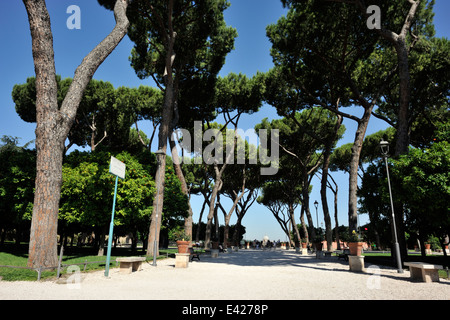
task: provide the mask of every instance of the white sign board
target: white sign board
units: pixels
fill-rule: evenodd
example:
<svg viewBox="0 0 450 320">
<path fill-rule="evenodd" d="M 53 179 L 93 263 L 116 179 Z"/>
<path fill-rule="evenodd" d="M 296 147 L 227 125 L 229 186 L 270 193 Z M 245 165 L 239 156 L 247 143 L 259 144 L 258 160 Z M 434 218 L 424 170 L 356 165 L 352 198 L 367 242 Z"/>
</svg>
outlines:
<svg viewBox="0 0 450 320">
<path fill-rule="evenodd" d="M 125 179 L 125 170 L 126 166 L 124 163 L 113 157 L 111 157 L 110 168 L 109 172 L 112 174 L 117 176 L 122 179 Z"/>
</svg>

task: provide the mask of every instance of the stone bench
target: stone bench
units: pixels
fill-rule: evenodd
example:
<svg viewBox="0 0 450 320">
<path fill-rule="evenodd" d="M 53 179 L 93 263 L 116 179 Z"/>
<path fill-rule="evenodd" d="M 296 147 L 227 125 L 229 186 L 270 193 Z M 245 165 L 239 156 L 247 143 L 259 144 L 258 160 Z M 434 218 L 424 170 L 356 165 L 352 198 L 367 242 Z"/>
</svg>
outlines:
<svg viewBox="0 0 450 320">
<path fill-rule="evenodd" d="M 439 276 L 438 271 L 439 269 L 443 269 L 443 266 L 430 264 L 419 262 L 405 262 L 404 265 L 409 267 L 411 279 L 416 279 L 420 280 L 424 282 L 439 282 Z"/>
<path fill-rule="evenodd" d="M 129 274 L 133 272 L 134 271 L 140 271 L 142 267 L 142 262 L 146 260 L 146 258 L 144 257 L 123 257 L 121 258 L 117 258 L 116 261 L 120 263 L 120 273 L 124 273 Z"/>
</svg>

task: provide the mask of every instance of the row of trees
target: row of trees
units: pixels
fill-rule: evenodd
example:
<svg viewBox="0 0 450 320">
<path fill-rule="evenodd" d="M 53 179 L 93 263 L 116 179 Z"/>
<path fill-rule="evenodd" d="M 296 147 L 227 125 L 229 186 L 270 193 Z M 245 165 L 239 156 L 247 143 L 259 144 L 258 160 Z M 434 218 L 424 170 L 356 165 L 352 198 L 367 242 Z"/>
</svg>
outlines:
<svg viewBox="0 0 450 320">
<path fill-rule="evenodd" d="M 349 230 L 356 229 L 357 211 L 358 173 L 365 169 L 362 154 L 366 129 L 372 115 L 381 118 L 396 129 L 395 155 L 406 153 L 410 143 L 417 148 L 430 143 L 430 137 L 447 113 L 448 93 L 449 45 L 447 40 L 434 38 L 432 19 L 433 1 L 412 0 L 391 2 L 375 1 L 383 13 L 380 29 L 367 29 L 367 9 L 363 1 L 281 1 L 290 11 L 274 25 L 267 26 L 267 35 L 272 44 L 273 69 L 266 75 L 258 74 L 251 78 L 233 74 L 223 78 L 217 76 L 233 46 L 236 30 L 224 24 L 223 13 L 229 5 L 225 0 L 191 1 L 160 0 L 144 1 L 99 0 L 100 4 L 114 11 L 117 23 L 112 33 L 86 57 L 76 72 L 73 80 L 59 80 L 54 69 L 53 48 L 49 17 L 44 1 L 24 1 L 29 17 L 36 74 L 34 85 L 30 79 L 29 89 L 15 90 L 20 99 L 26 92 L 37 98 L 31 103 L 26 99 L 18 104 L 18 113 L 34 122 L 34 115 L 25 110 L 35 103 L 36 133 L 36 182 L 30 239 L 29 266 L 56 266 L 56 245 L 57 223 L 61 194 L 63 159 L 66 149 L 65 141 L 79 145 L 90 145 L 92 150 L 109 140 L 111 146 L 122 146 L 113 140 L 129 141 L 116 127 L 128 132 L 131 125 L 141 119 L 150 119 L 158 130 L 158 159 L 155 171 L 155 187 L 148 241 L 160 240 L 154 225 L 161 226 L 163 206 L 155 203 L 165 204 L 166 156 L 170 149 L 173 160 L 173 167 L 183 193 L 188 199 L 192 188 L 189 166 L 178 161 L 176 131 L 180 128 L 192 131 L 196 120 L 202 122 L 202 128 L 213 128 L 212 123 L 220 113 L 224 115 L 225 125 L 219 127 L 214 139 L 230 130 L 237 132 L 240 115 L 258 110 L 264 100 L 276 108 L 283 120 L 263 121 L 257 128 L 280 129 L 279 147 L 283 150 L 280 160 L 279 174 L 264 181 L 242 168 L 216 163 L 202 170 L 210 174 L 203 182 L 208 210 L 205 238 L 207 246 L 211 240 L 212 222 L 220 203 L 216 201 L 226 189 L 226 176 L 232 167 L 243 175 L 229 173 L 233 178 L 242 177 L 242 184 L 234 181 L 227 191 L 233 200 L 233 209 L 224 214 L 226 221 L 233 211 L 238 211 L 238 221 L 248 206 L 239 206 L 245 190 L 252 195 L 249 181 L 256 181 L 256 186 L 263 187 L 262 203 L 288 203 L 291 220 L 294 205 L 301 204 L 302 212 L 307 216 L 311 239 L 315 233 L 309 209 L 310 180 L 320 167 L 322 176 L 321 192 L 327 239 L 331 236 L 331 222 L 326 196 L 326 187 L 331 186 L 328 172 L 333 149 L 343 132 L 342 117 L 356 121 L 357 127 L 346 167 L 349 173 Z M 131 64 L 139 78 L 153 78 L 159 89 L 123 89 L 110 101 L 97 97 L 97 92 L 112 92 L 113 88 L 104 83 L 93 84 L 89 95 L 90 80 L 98 67 L 127 33 L 135 44 L 131 57 Z M 185 231 L 192 236 L 192 210 L 188 205 Z M 237 140 L 235 135 L 228 142 L 232 151 L 225 157 L 231 159 L 236 152 Z M 344 111 L 349 106 L 360 106 L 362 115 L 358 117 Z M 140 131 L 133 133 L 136 140 L 148 145 Z M 403 217 L 400 213 L 397 224 L 403 232 Z M 154 255 L 153 246 L 148 246 L 148 255 Z M 110 111 L 116 108 L 118 116 L 111 117 Z M 67 88 L 65 93 L 57 88 Z"/>
<path fill-rule="evenodd" d="M 65 157 L 63 167 L 63 183 L 61 189 L 61 198 L 58 219 L 58 231 L 61 243 L 66 243 L 70 237 L 72 245 L 75 238 L 82 240 L 82 234 L 90 236 L 94 233 L 94 239 L 91 243 L 102 256 L 105 245 L 105 236 L 108 230 L 111 216 L 111 207 L 114 189 L 114 178 L 109 172 L 109 161 L 111 154 L 108 146 L 101 146 L 96 151 L 90 152 L 73 151 Z M 5 165 L 0 179 L 1 219 L 1 246 L 6 238 L 15 239 L 17 243 L 28 240 L 28 232 L 31 220 L 36 172 L 35 167 L 36 152 L 26 146 L 18 147 L 18 138 L 3 136 L 0 148 L 0 158 Z M 115 239 L 130 235 L 132 248 L 135 249 L 138 241 L 142 241 L 146 250 L 155 186 L 156 156 L 143 147 L 140 152 L 132 154 L 126 151 L 113 155 L 126 164 L 126 180 L 119 180 L 115 219 Z M 165 197 L 171 201 L 164 202 L 161 232 L 164 245 L 174 231 L 184 228 L 184 223 L 188 210 L 188 199 L 181 189 L 181 183 L 175 174 L 172 161 L 169 157 L 166 169 Z M 191 176 L 192 193 L 198 193 L 202 191 L 195 181 L 201 181 L 205 178 L 204 165 L 192 165 Z M 221 235 L 231 242 L 234 236 L 235 242 L 241 240 L 245 228 L 236 232 L 237 228 L 233 226 L 232 232 L 228 232 L 232 226 L 220 226 L 220 232 L 215 231 L 214 237 Z M 205 239 L 206 225 L 201 222 L 194 228 L 198 238 Z M 219 201 L 219 206 L 223 208 Z"/>
<path fill-rule="evenodd" d="M 350 230 L 356 230 L 357 222 L 358 176 L 364 167 L 363 150 L 366 129 L 372 116 L 382 119 L 396 129 L 392 156 L 397 156 L 408 153 L 408 146 L 419 147 L 429 146 L 433 140 L 440 123 L 448 123 L 449 80 L 443 74 L 449 71 L 449 43 L 447 39 L 434 38 L 433 11 L 434 1 L 398 1 L 394 2 L 374 1 L 370 3 L 378 6 L 382 13 L 379 27 L 368 30 L 366 21 L 369 17 L 366 2 L 357 0 L 349 3 L 341 1 L 282 1 L 281 2 L 289 8 L 287 15 L 267 28 L 267 34 L 272 44 L 272 54 L 275 66 L 272 71 L 276 86 L 271 103 L 281 116 L 293 118 L 297 112 L 316 106 L 356 122 L 357 127 L 346 165 L 349 175 L 348 221 Z M 406 254 L 403 201 L 396 201 L 396 208 L 402 253 Z M 344 110 L 350 106 L 360 108 L 360 116 L 348 113 Z M 445 218 L 439 221 L 449 233 Z M 322 186 L 328 183 L 324 179 Z M 324 206 L 324 213 L 329 210 Z"/>
</svg>

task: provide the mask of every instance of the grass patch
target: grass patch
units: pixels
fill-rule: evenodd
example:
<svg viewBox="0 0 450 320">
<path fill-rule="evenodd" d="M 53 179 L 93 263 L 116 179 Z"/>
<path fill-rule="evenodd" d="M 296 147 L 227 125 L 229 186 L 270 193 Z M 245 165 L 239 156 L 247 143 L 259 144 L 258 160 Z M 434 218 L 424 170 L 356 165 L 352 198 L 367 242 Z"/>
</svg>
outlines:
<svg viewBox="0 0 450 320">
<path fill-rule="evenodd" d="M 449 258 L 446 259 L 444 255 L 428 255 L 425 257 L 423 257 L 419 254 L 409 254 L 403 262 L 423 262 L 437 265 L 441 265 L 445 268 L 442 270 L 438 270 L 440 278 L 448 279 L 447 274 L 445 267 L 449 265 Z M 365 262 L 375 265 L 382 265 L 390 267 L 397 268 L 397 262 L 392 258 L 390 253 L 365 252 L 363 254 L 365 257 Z"/>
<path fill-rule="evenodd" d="M 106 263 L 106 256 L 99 256 L 94 254 L 92 248 L 86 248 L 68 247 L 64 252 L 62 262 L 61 275 L 66 274 L 68 265 L 77 265 L 83 273 L 84 270 L 87 272 L 105 269 Z M 16 246 L 12 244 L 5 244 L 0 250 L 0 265 L 23 267 L 27 267 L 28 254 L 27 252 L 28 248 L 27 244 Z M 38 272 L 34 270 L 19 268 L 12 268 L 0 267 L 0 275 L 3 281 L 36 281 L 38 276 Z M 126 256 L 145 256 L 145 251 L 141 250 L 133 251 L 128 248 L 113 248 L 111 253 L 110 264 L 110 269 L 116 267 L 116 258 Z M 53 270 L 43 270 L 41 276 L 41 280 L 48 280 L 52 278 L 56 278 L 57 273 L 57 269 Z M 168 249 L 159 251 L 161 255 L 157 259 L 163 259 L 172 254 L 175 256 L 176 249 Z M 154 257 L 148 257 L 146 261 L 152 261 Z M 84 266 L 87 261 L 86 268 Z"/>
<path fill-rule="evenodd" d="M 106 265 L 106 256 L 85 256 L 81 257 L 63 256 L 62 263 L 61 274 L 65 274 L 67 269 L 67 265 L 78 265 L 81 271 L 84 271 L 84 266 L 85 262 L 89 262 L 86 264 L 86 271 L 90 271 L 104 269 Z M 18 268 L 12 268 L 0 267 L 0 275 L 3 281 L 36 281 L 39 273 L 35 270 Z M 28 256 L 15 255 L 10 253 L 0 252 L 0 265 L 16 266 L 21 267 L 26 267 Z M 53 270 L 43 270 L 41 274 L 41 280 L 49 279 L 57 276 L 57 269 Z M 116 267 L 115 258 L 117 257 L 111 256 L 110 268 Z M 98 263 L 88 263 L 90 262 L 95 262 L 99 261 Z"/>
</svg>

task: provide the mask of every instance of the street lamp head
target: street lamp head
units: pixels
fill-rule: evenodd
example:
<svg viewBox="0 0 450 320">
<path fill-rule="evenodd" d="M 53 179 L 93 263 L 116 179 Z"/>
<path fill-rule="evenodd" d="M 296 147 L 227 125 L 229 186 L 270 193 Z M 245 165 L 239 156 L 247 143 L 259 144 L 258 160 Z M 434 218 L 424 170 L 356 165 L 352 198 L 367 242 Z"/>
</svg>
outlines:
<svg viewBox="0 0 450 320">
<path fill-rule="evenodd" d="M 387 156 L 389 152 L 389 144 L 390 146 L 389 142 L 382 140 L 381 140 L 379 145 L 380 145 L 381 152 L 383 156 Z"/>
<path fill-rule="evenodd" d="M 318 208 L 318 204 L 317 199 L 314 203 L 314 205 L 316 208 L 317 209 Z"/>
</svg>

